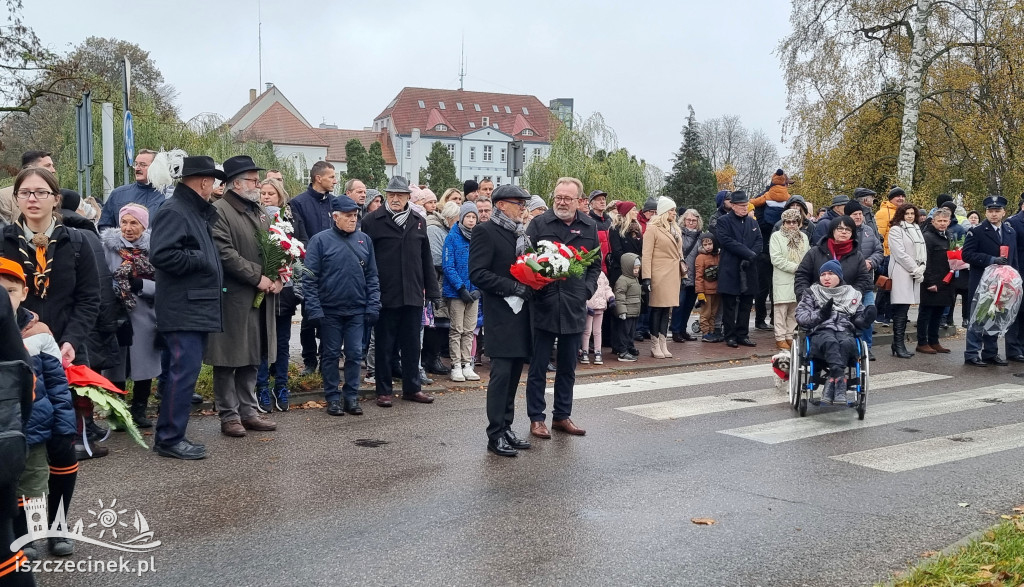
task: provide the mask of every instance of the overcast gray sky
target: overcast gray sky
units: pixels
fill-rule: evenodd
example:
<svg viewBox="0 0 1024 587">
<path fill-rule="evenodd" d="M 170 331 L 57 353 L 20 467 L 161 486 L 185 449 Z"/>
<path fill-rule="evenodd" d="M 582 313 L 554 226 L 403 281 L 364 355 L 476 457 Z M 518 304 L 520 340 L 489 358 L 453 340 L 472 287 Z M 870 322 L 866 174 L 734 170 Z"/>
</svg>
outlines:
<svg viewBox="0 0 1024 587">
<path fill-rule="evenodd" d="M 577 114 L 601 113 L 618 134 L 620 145 L 666 170 L 679 146 L 688 103 L 693 105 L 699 120 L 735 113 L 749 129 L 761 128 L 782 147 L 781 120 L 785 114 L 785 89 L 779 64 L 772 51 L 788 30 L 788 0 L 646 1 L 503 1 L 434 0 L 430 2 L 262 0 L 263 82 L 273 81 L 314 126 L 323 121 L 345 128 L 366 128 L 403 86 L 458 88 L 460 38 L 464 33 L 467 62 L 466 90 L 533 94 L 546 104 L 551 98 L 574 97 Z M 24 16 L 46 45 L 63 52 L 90 35 L 127 39 L 148 51 L 166 78 L 179 92 L 178 107 L 184 118 L 211 111 L 228 118 L 248 100 L 248 89 L 258 87 L 257 0 L 184 0 L 169 3 L 98 0 L 26 0 Z"/>
</svg>

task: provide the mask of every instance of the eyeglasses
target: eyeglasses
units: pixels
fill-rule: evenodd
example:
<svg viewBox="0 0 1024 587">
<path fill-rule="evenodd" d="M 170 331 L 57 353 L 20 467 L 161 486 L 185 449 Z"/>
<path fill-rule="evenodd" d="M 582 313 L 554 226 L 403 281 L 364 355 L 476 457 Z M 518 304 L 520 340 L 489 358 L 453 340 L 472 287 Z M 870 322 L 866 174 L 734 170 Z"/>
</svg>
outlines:
<svg viewBox="0 0 1024 587">
<path fill-rule="evenodd" d="M 520 200 L 510 199 L 505 201 L 512 204 L 516 206 L 520 209 L 522 209 L 526 207 L 526 202 Z"/>
<path fill-rule="evenodd" d="M 553 198 L 555 202 L 559 202 L 568 203 L 578 199 L 573 197 L 567 197 L 557 196 Z"/>
<path fill-rule="evenodd" d="M 37 200 L 45 200 L 54 195 L 54 192 L 47 190 L 29 190 L 21 189 L 17 191 L 16 195 L 19 200 L 26 200 L 34 196 Z"/>
<path fill-rule="evenodd" d="M 790 224 L 795 225 L 799 224 L 799 222 L 794 220 L 787 220 L 782 223 L 787 225 Z"/>
<path fill-rule="evenodd" d="M 846 226 L 842 225 L 838 226 L 835 230 L 837 232 L 841 231 L 846 232 L 851 232 L 852 234 L 852 229 Z"/>
</svg>

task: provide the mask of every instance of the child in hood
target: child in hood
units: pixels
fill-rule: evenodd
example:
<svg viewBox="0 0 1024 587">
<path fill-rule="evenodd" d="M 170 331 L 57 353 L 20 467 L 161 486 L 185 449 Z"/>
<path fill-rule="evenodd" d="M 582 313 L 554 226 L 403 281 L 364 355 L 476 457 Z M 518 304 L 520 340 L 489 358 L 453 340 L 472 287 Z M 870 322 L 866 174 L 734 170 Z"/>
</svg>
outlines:
<svg viewBox="0 0 1024 587">
<path fill-rule="evenodd" d="M 618 355 L 618 360 L 624 362 L 633 362 L 637 360 L 638 352 L 632 345 L 634 338 L 636 321 L 641 311 L 642 299 L 642 292 L 639 280 L 641 265 L 640 257 L 634 253 L 626 253 L 621 256 L 620 262 L 622 273 L 616 281 L 614 288 L 615 309 L 618 320 L 616 321 L 619 339 L 622 343 L 625 350 Z"/>
<path fill-rule="evenodd" d="M 804 291 L 796 311 L 796 318 L 799 325 L 810 333 L 810 356 L 823 358 L 829 369 L 828 378 L 822 397 L 823 402 L 844 404 L 848 401 L 846 397 L 847 381 L 845 375 L 847 365 L 858 357 L 858 351 L 855 333 L 871 325 L 876 315 L 876 306 L 864 306 L 859 292 L 851 286 L 843 283 L 843 272 L 840 263 L 834 259 L 822 264 L 819 270 L 819 282 L 812 285 Z"/>
<path fill-rule="evenodd" d="M 602 327 L 605 310 L 615 305 L 615 298 L 607 278 L 603 272 L 598 277 L 597 289 L 592 297 L 586 302 L 587 310 L 587 316 L 582 341 L 582 346 L 579 352 L 579 359 L 582 364 L 589 364 L 588 346 L 592 333 L 593 337 L 594 358 L 593 365 L 603 365 L 602 350 Z"/>
<path fill-rule="evenodd" d="M 719 249 L 717 241 L 711 233 L 702 233 L 699 252 L 695 260 L 695 293 L 704 296 L 704 303 L 701 309 L 700 324 L 703 342 L 720 342 L 724 339 L 715 332 L 715 325 L 716 317 L 719 307 L 719 298 L 717 294 L 718 269 L 719 261 Z"/>
<path fill-rule="evenodd" d="M 781 214 L 791 196 L 788 191 L 789 180 L 781 168 L 771 177 L 769 189 L 761 195 L 751 199 L 750 203 L 755 209 L 765 207 L 758 215 L 759 219 L 763 217 L 764 223 L 774 226 L 781 218 Z"/>
</svg>

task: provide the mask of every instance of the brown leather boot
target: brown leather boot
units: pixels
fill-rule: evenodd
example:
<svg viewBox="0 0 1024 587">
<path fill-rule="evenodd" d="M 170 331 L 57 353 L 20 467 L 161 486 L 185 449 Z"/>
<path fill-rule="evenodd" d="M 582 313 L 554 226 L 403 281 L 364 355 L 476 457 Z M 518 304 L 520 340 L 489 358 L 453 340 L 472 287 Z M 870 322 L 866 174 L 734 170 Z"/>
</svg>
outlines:
<svg viewBox="0 0 1024 587">
<path fill-rule="evenodd" d="M 939 352 L 933 348 L 929 345 L 918 345 L 915 350 L 915 352 L 926 354 L 936 354 Z"/>
<path fill-rule="evenodd" d="M 777 347 L 777 348 L 785 350 L 789 350 L 791 349 L 791 345 L 789 341 L 790 340 L 782 340 L 780 341 L 776 341 Z"/>
<path fill-rule="evenodd" d="M 553 420 L 552 429 L 567 433 L 571 435 L 583 436 L 587 433 L 585 430 L 580 428 L 573 423 L 571 419 L 567 418 L 563 420 Z"/>
<path fill-rule="evenodd" d="M 932 349 L 936 351 L 938 353 L 943 353 L 943 354 L 952 352 L 951 351 L 951 350 L 942 346 L 939 342 L 934 344 L 930 345 Z"/>
<path fill-rule="evenodd" d="M 225 436 L 234 437 L 242 437 L 246 436 L 246 430 L 239 421 L 221 422 L 221 431 Z"/>
<path fill-rule="evenodd" d="M 530 429 L 530 434 L 539 438 L 546 439 L 550 439 L 551 435 L 543 421 L 537 421 L 531 422 Z"/>
</svg>

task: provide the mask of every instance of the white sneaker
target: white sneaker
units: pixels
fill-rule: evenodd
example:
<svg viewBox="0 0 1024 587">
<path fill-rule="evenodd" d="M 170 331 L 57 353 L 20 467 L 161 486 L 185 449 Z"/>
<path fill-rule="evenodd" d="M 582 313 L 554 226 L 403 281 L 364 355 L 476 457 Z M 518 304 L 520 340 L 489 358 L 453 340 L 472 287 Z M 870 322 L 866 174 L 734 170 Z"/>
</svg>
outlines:
<svg viewBox="0 0 1024 587">
<path fill-rule="evenodd" d="M 603 365 L 603 361 L 602 354 L 599 352 L 595 354 L 593 362 L 594 365 Z"/>
<path fill-rule="evenodd" d="M 473 369 L 473 365 L 471 362 L 465 364 L 462 369 L 462 374 L 465 380 L 472 381 L 479 381 L 480 377 Z"/>
<path fill-rule="evenodd" d="M 455 382 L 462 382 L 467 381 L 460 363 L 453 363 L 453 365 L 450 376 L 450 379 Z"/>
</svg>

